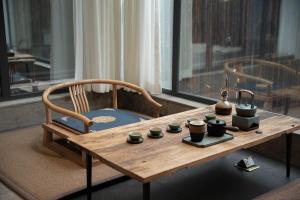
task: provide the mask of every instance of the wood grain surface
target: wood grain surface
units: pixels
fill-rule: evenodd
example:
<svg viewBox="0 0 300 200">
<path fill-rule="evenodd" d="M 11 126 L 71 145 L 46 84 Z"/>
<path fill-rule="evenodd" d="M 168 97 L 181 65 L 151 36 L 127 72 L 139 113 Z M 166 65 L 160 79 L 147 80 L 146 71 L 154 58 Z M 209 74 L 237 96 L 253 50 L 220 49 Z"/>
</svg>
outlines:
<svg viewBox="0 0 300 200">
<path fill-rule="evenodd" d="M 148 182 L 156 179 L 160 177 L 174 173 L 180 169 L 192 167 L 226 155 L 240 149 L 250 147 L 270 140 L 284 134 L 292 133 L 300 128 L 300 119 L 264 111 L 259 109 L 257 113 L 261 116 L 260 129 L 264 133 L 256 135 L 255 130 L 247 132 L 243 131 L 235 132 L 229 132 L 234 135 L 234 139 L 226 142 L 205 148 L 198 148 L 181 142 L 183 137 L 189 135 L 189 130 L 184 125 L 187 118 L 194 117 L 203 118 L 205 113 L 214 112 L 214 105 L 203 108 L 200 108 L 163 117 L 124 126 L 105 130 L 97 133 L 86 134 L 69 138 L 70 141 L 78 145 L 83 149 L 106 164 L 131 177 L 141 182 Z M 168 122 L 175 120 L 181 123 L 183 130 L 181 133 L 175 134 L 169 133 L 165 131 L 164 137 L 160 139 L 150 139 L 146 135 L 150 127 L 160 127 L 166 130 Z M 128 144 L 126 140 L 130 131 L 141 131 L 145 141 L 141 144 Z M 217 118 L 226 120 L 227 125 L 231 125 L 231 116 L 217 116 Z"/>
</svg>

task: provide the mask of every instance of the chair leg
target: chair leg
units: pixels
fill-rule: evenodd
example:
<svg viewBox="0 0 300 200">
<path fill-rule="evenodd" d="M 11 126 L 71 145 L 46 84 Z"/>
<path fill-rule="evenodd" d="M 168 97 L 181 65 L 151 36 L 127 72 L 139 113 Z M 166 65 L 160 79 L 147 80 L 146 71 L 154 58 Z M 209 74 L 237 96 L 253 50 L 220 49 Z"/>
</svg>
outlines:
<svg viewBox="0 0 300 200">
<path fill-rule="evenodd" d="M 78 164 L 84 168 L 86 168 L 86 152 L 83 151 L 79 154 L 73 151 L 62 145 L 55 142 L 53 136 L 54 133 L 51 132 L 46 129 L 44 129 L 43 140 L 43 144 L 48 148 L 61 155 Z M 101 162 L 95 162 L 97 163 L 93 163 L 94 166 L 94 164 L 96 165 L 100 163 Z"/>
<path fill-rule="evenodd" d="M 82 165 L 85 169 L 87 165 L 86 164 L 87 160 L 86 162 L 87 158 L 87 153 L 83 151 L 81 153 L 81 159 Z"/>
<path fill-rule="evenodd" d="M 53 134 L 45 129 L 44 128 L 43 139 L 43 144 L 46 145 L 52 142 L 53 142 Z"/>
</svg>

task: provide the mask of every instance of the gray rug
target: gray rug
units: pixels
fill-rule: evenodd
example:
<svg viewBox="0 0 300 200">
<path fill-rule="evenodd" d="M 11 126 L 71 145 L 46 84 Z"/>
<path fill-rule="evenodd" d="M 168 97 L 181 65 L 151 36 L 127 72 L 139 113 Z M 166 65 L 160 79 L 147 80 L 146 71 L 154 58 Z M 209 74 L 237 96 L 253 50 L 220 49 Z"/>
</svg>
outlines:
<svg viewBox="0 0 300 200">
<path fill-rule="evenodd" d="M 34 127 L 26 128 L 13 131 L 5 132 L 0 133 L 0 180 L 22 197 L 26 199 L 41 199 L 45 200 L 50 199 L 56 199 L 77 191 L 86 187 L 85 176 L 85 170 L 78 165 L 66 159 L 46 148 L 42 144 L 42 129 L 39 125 Z M 95 185 L 114 177 L 120 176 L 120 174 L 106 165 L 101 164 L 94 167 L 93 181 Z"/>
</svg>

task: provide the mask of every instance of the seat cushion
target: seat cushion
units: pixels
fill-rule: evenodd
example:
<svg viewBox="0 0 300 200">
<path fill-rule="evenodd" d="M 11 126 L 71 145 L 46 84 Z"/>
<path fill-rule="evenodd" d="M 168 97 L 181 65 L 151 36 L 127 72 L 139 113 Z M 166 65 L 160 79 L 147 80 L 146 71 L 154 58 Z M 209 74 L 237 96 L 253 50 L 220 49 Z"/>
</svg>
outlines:
<svg viewBox="0 0 300 200">
<path fill-rule="evenodd" d="M 90 119 L 94 122 L 92 126 L 90 127 L 90 131 L 93 132 L 103 130 L 120 126 L 138 122 L 145 120 L 150 119 L 150 117 L 130 111 L 119 109 L 105 108 L 107 109 L 100 109 L 92 111 L 86 113 L 82 113 L 82 114 Z M 63 117 L 52 120 L 55 122 L 70 128 L 81 133 L 84 133 L 84 125 L 82 121 L 69 117 Z"/>
</svg>

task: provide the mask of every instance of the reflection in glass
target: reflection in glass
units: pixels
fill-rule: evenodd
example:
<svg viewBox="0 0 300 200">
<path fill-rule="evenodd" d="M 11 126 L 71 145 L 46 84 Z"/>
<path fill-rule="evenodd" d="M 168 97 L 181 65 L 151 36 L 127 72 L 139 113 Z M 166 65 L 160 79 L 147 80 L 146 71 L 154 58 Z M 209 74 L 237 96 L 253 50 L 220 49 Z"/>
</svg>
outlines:
<svg viewBox="0 0 300 200">
<path fill-rule="evenodd" d="M 68 79 L 74 78 L 74 60 L 73 15 L 73 0 L 42 0 L 2 0 L 4 5 L 5 27 L 7 46 L 10 53 L 8 58 L 8 62 L 11 90 L 11 95 L 18 95 L 41 91 L 49 86 L 49 84 Z"/>
<path fill-rule="evenodd" d="M 300 40 L 298 36 L 300 32 L 300 1 L 294 0 L 267 0 L 263 1 L 257 0 L 246 1 L 242 0 L 222 0 L 218 1 L 202 0 L 187 0 L 181 2 L 181 23 L 179 82 L 179 92 L 200 96 L 219 98 L 221 88 L 225 87 L 225 78 L 228 77 L 228 86 L 230 90 L 230 97 L 233 102 L 236 98 L 236 92 L 240 89 L 248 89 L 254 91 L 256 95 L 256 104 L 265 109 L 300 116 L 299 105 L 300 99 L 300 76 L 299 72 L 300 62 Z"/>
</svg>

